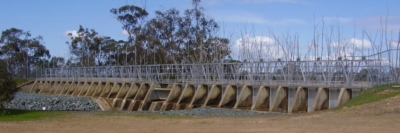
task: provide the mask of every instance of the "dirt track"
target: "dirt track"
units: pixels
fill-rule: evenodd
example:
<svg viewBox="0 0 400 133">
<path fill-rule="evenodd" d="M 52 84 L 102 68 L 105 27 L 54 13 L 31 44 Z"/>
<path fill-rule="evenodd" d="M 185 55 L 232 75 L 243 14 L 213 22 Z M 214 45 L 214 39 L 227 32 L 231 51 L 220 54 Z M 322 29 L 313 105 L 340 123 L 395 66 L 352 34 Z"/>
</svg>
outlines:
<svg viewBox="0 0 400 133">
<path fill-rule="evenodd" d="M 278 132 L 282 133 L 291 132 L 329 132 L 333 133 L 344 132 L 374 132 L 391 133 L 400 132 L 400 96 L 373 103 L 355 107 L 343 109 L 338 111 L 324 111 L 305 114 L 296 114 L 288 116 L 272 117 L 242 117 L 238 118 L 230 117 L 179 117 L 157 116 L 127 116 L 127 114 L 105 115 L 93 115 L 89 113 L 79 113 L 59 118 L 54 118 L 36 121 L 14 122 L 0 122 L 0 132 L 9 133 L 87 133 L 91 132 L 96 133 L 128 133 L 136 132 L 141 133 L 164 132 L 168 133 L 177 132 L 208 132 L 273 132 Z"/>
</svg>

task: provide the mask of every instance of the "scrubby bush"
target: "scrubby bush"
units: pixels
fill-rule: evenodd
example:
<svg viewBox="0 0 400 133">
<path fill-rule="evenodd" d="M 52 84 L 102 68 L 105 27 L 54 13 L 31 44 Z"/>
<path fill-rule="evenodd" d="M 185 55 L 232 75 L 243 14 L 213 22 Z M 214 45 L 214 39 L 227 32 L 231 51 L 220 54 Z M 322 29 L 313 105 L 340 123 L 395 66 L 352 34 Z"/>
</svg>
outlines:
<svg viewBox="0 0 400 133">
<path fill-rule="evenodd" d="M 0 60 L 0 110 L 4 109 L 4 103 L 9 102 L 13 99 L 14 95 L 18 90 L 16 86 L 16 83 L 13 78 L 10 72 L 8 71 L 7 70 L 7 63 L 2 60 Z"/>
</svg>

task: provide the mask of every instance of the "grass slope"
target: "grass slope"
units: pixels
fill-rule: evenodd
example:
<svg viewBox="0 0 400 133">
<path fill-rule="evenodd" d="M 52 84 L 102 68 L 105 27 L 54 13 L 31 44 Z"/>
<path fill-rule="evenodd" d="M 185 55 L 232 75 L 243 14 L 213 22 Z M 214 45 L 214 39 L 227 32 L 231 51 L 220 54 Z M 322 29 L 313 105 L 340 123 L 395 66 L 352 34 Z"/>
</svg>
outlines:
<svg viewBox="0 0 400 133">
<path fill-rule="evenodd" d="M 367 89 L 358 94 L 358 95 L 347 102 L 343 105 L 338 107 L 339 109 L 345 107 L 349 107 L 370 103 L 384 99 L 396 96 L 400 94 L 400 88 L 396 87 L 393 87 L 389 85 L 380 85 L 382 86 L 378 86 L 371 88 Z"/>
<path fill-rule="evenodd" d="M 68 112 L 58 111 L 38 111 L 20 110 L 0 110 L 0 121 L 20 121 L 33 120 L 37 120 L 47 118 L 52 118 L 61 116 L 69 114 Z"/>
<path fill-rule="evenodd" d="M 23 84 L 31 80 L 29 79 L 18 78 L 16 79 L 15 80 L 15 81 L 17 85 L 18 86 Z"/>
</svg>

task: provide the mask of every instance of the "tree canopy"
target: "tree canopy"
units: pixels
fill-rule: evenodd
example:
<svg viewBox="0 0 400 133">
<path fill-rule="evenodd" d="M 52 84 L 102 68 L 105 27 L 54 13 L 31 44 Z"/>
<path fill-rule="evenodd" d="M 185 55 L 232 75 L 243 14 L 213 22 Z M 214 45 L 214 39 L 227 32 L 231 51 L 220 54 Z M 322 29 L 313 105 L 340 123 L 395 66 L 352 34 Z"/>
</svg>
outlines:
<svg viewBox="0 0 400 133">
<path fill-rule="evenodd" d="M 193 7 L 182 12 L 174 8 L 163 11 L 155 11 L 155 18 L 145 19 L 150 14 L 144 9 L 134 5 L 125 5 L 118 8 L 114 8 L 110 9 L 111 14 L 122 24 L 122 30 L 129 35 L 126 41 L 121 40 L 117 41 L 107 36 L 100 36 L 94 29 L 90 29 L 79 26 L 76 36 L 68 35 L 72 38 L 67 43 L 70 48 L 71 57 L 66 63 L 70 65 L 86 66 L 101 65 L 129 65 L 152 64 L 190 63 L 222 62 L 230 55 L 229 39 L 218 36 L 219 26 L 215 20 L 207 16 L 203 7 L 200 6 L 200 0 L 193 0 Z"/>
<path fill-rule="evenodd" d="M 4 103 L 7 102 L 11 101 L 13 99 L 14 95 L 18 90 L 16 87 L 16 83 L 12 77 L 11 73 L 8 72 L 6 67 L 7 65 L 5 61 L 4 60 L 0 60 L 0 109 L 3 109 Z"/>
<path fill-rule="evenodd" d="M 32 37 L 29 31 L 24 31 L 20 29 L 15 28 L 11 28 L 2 32 L 0 39 L 0 57 L 5 61 L 7 65 L 7 69 L 12 75 L 16 75 L 22 77 L 26 77 L 26 74 L 29 74 L 29 68 L 36 65 L 37 62 L 44 58 L 50 58 L 50 53 L 44 45 L 42 36 Z"/>
</svg>

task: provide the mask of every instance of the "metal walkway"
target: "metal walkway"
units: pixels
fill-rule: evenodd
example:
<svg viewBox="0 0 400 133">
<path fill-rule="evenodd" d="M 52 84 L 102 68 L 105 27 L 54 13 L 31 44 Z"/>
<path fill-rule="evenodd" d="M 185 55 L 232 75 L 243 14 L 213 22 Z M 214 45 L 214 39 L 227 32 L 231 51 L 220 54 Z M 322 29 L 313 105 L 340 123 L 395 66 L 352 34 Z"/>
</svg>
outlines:
<svg viewBox="0 0 400 133">
<path fill-rule="evenodd" d="M 261 62 L 227 63 L 187 64 L 144 65 L 118 66 L 77 67 L 61 68 L 48 68 L 43 70 L 42 76 L 38 77 L 35 82 L 29 85 L 32 93 L 39 93 L 59 95 L 91 97 L 97 99 L 103 99 L 110 102 L 113 108 L 130 111 L 143 110 L 164 110 L 187 109 L 208 106 L 220 108 L 227 108 L 266 111 L 289 112 L 309 112 L 337 107 L 345 103 L 364 89 L 377 85 L 395 82 L 399 81 L 398 70 L 389 65 L 386 61 L 376 60 L 344 60 L 328 61 L 283 61 Z"/>
<path fill-rule="evenodd" d="M 383 61 L 375 60 L 344 60 L 342 61 L 292 61 L 288 62 L 284 61 L 264 62 L 232 63 L 187 64 L 144 65 L 120 66 L 75 67 L 63 68 L 50 68 L 44 69 L 42 75 L 39 79 L 55 81 L 103 81 L 126 82 L 155 82 L 165 84 L 179 83 L 202 84 L 226 84 L 249 85 L 272 85 L 301 86 L 357 87 L 358 88 L 362 87 L 365 88 L 381 84 L 389 83 L 398 80 L 398 74 L 393 72 L 393 68 L 388 65 Z"/>
</svg>

